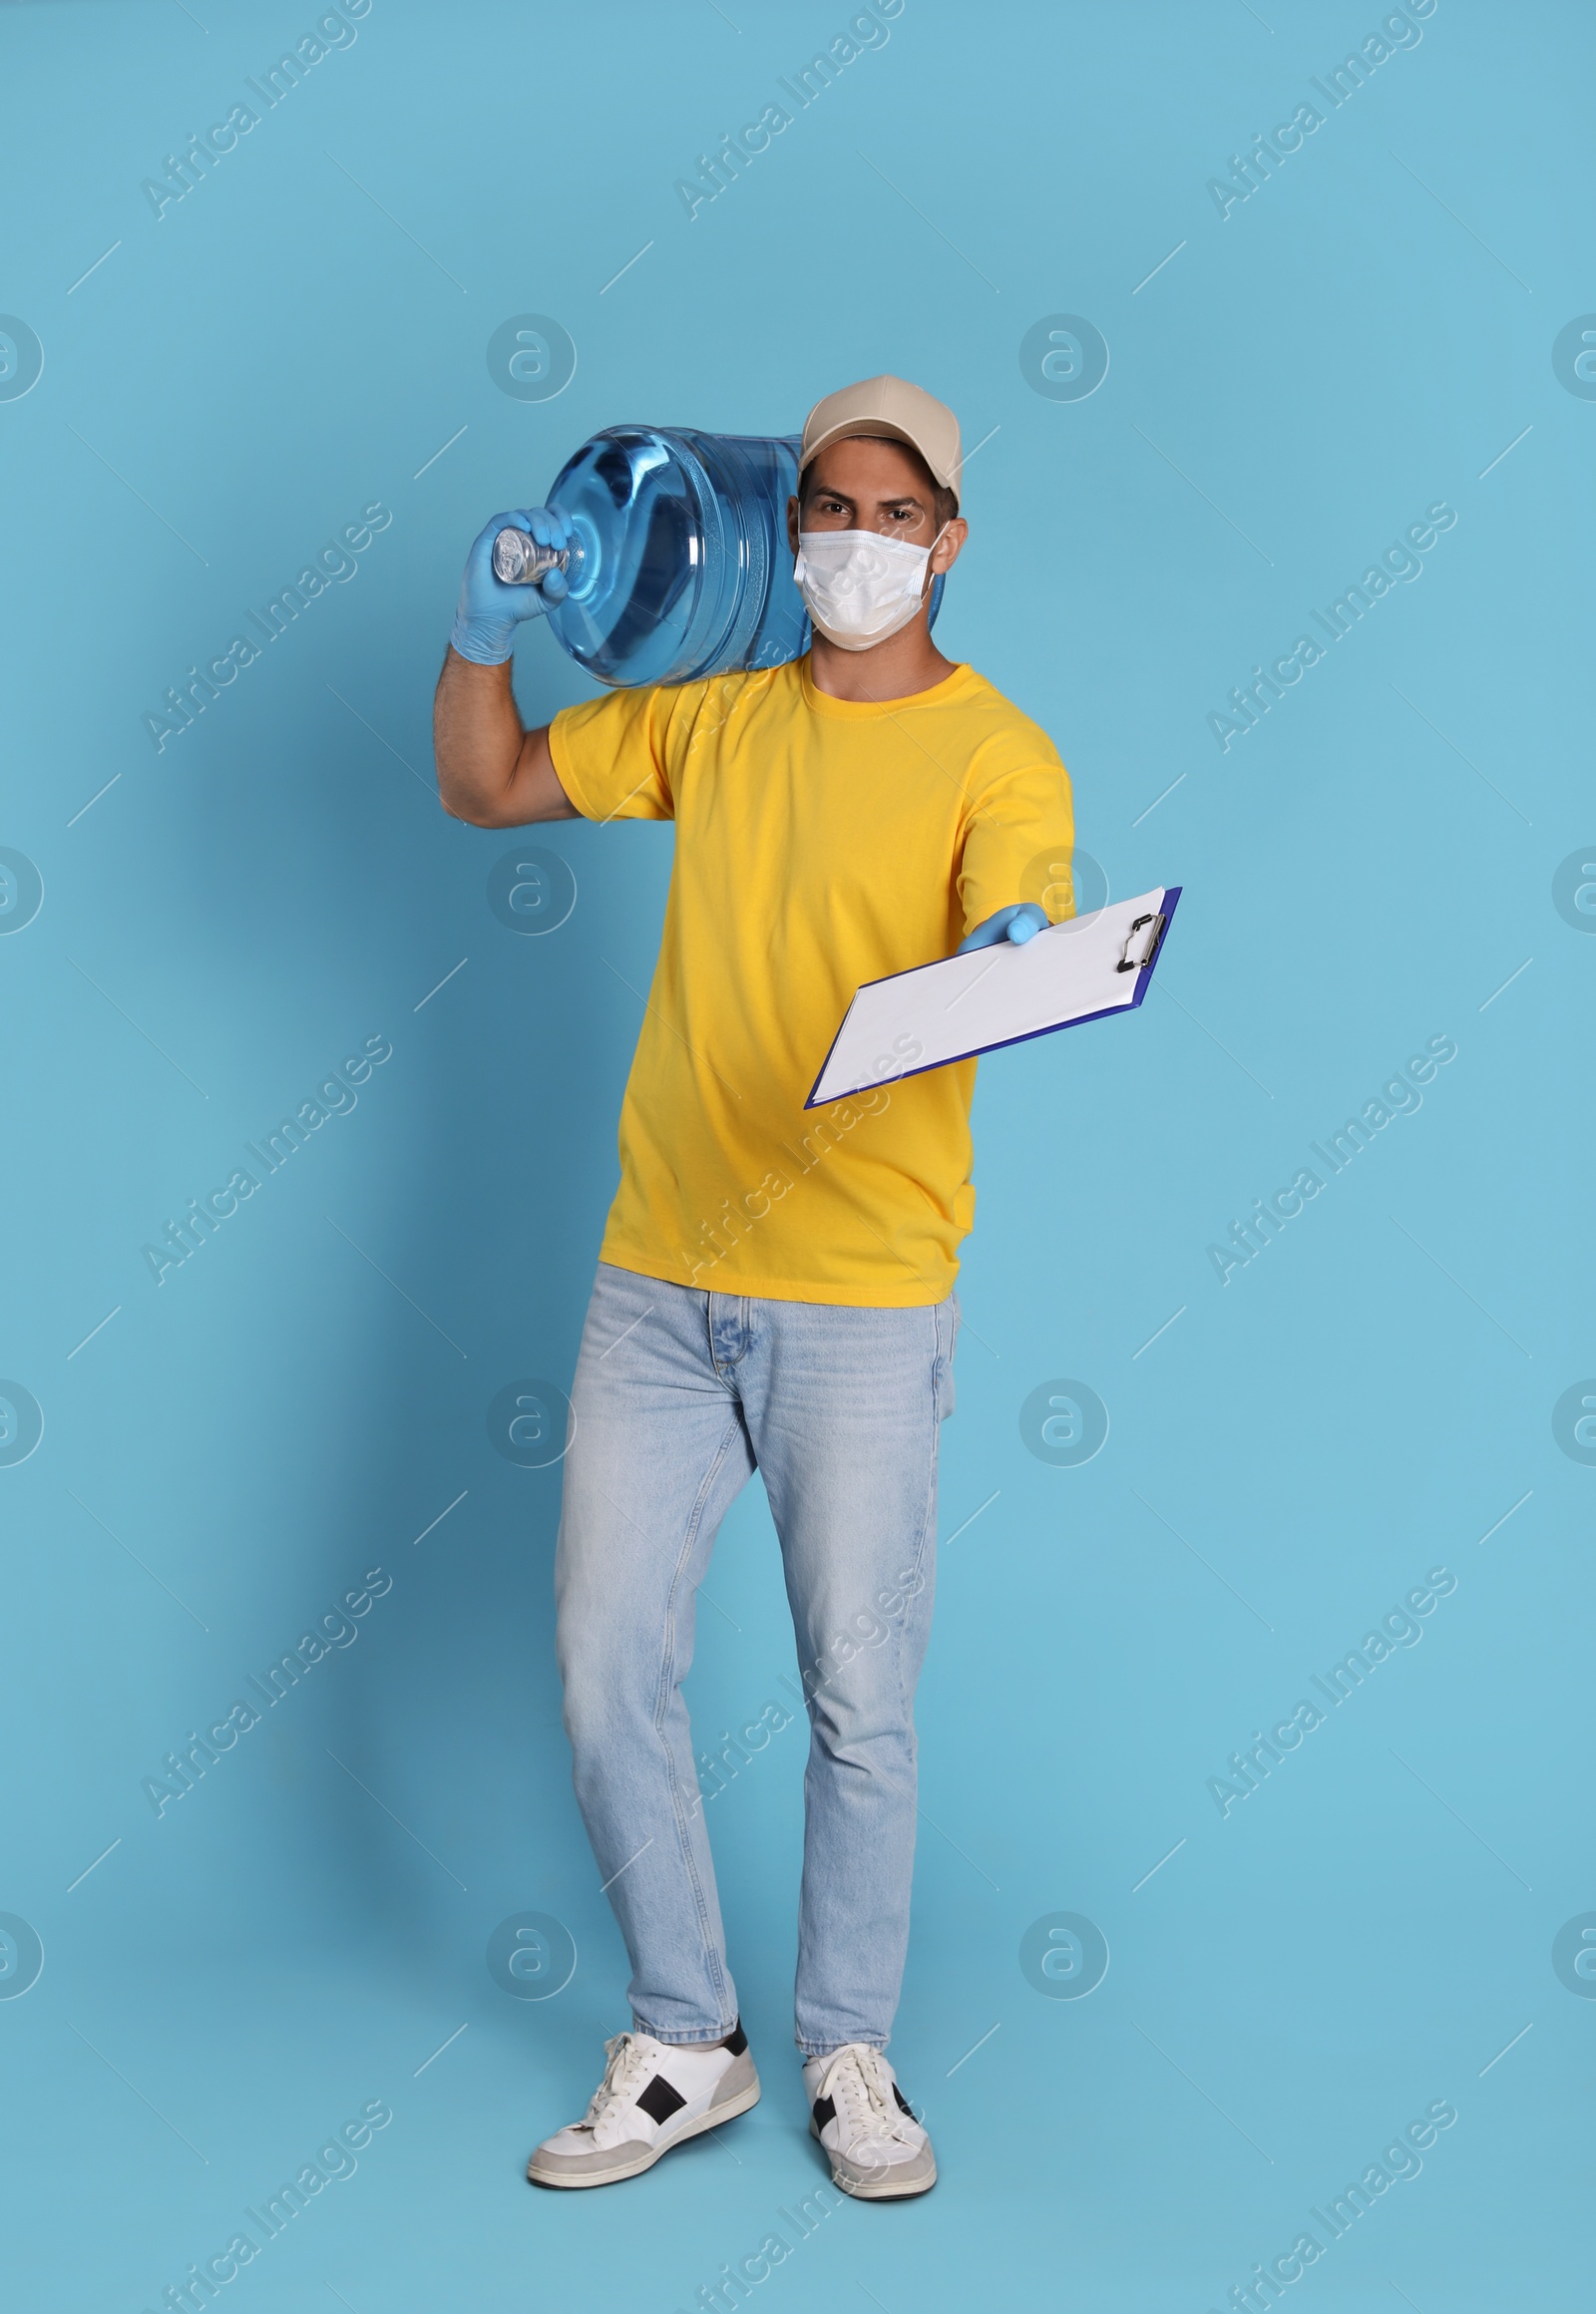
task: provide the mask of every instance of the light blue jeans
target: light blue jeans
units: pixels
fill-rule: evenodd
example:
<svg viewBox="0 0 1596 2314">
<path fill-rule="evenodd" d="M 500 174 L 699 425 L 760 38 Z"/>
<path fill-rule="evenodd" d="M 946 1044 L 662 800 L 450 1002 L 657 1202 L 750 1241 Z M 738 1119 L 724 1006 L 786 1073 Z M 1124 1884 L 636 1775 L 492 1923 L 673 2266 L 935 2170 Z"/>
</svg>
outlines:
<svg viewBox="0 0 1596 2314">
<path fill-rule="evenodd" d="M 632 1964 L 629 1998 L 636 2027 L 667 2043 L 711 2043 L 730 2033 L 739 2009 L 728 1966 L 682 1682 L 692 1662 L 696 1594 L 723 1514 L 758 1467 L 777 1529 L 810 1723 L 795 2035 L 806 2056 L 889 2039 L 906 1955 L 916 1820 L 916 1746 L 911 1705 L 929 1634 L 933 1596 L 939 1420 L 951 1410 L 957 1298 L 922 1308 L 849 1308 L 706 1293 L 599 1265 L 578 1363 L 556 1572 L 559 1658 L 579 1804 Z"/>
</svg>

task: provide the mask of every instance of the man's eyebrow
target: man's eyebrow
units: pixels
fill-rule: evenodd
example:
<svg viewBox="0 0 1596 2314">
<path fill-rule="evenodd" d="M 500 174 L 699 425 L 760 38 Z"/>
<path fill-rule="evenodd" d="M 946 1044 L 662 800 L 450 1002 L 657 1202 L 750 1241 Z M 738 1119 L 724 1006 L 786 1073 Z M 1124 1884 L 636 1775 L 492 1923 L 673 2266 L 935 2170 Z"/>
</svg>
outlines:
<svg viewBox="0 0 1596 2314">
<path fill-rule="evenodd" d="M 901 506 L 912 506 L 922 512 L 929 512 L 929 502 L 919 497 L 916 491 L 912 490 L 880 496 L 873 502 L 877 510 Z M 848 493 L 829 485 L 815 484 L 812 494 L 817 497 L 825 496 L 857 509 L 862 502 Z"/>
</svg>

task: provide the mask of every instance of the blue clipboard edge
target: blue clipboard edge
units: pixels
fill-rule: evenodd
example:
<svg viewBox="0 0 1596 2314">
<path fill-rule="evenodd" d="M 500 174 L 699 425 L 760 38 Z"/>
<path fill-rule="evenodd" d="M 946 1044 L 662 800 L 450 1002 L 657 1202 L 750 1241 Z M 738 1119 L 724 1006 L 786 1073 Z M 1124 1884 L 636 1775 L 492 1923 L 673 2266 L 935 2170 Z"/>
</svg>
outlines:
<svg viewBox="0 0 1596 2314">
<path fill-rule="evenodd" d="M 1166 923 L 1154 959 L 1137 973 L 1135 988 L 1127 1004 L 1110 1007 L 1003 1040 L 994 1045 L 980 1045 L 968 1051 L 875 1081 L 888 1086 L 906 1081 L 911 1077 L 977 1057 L 982 1052 L 995 1051 L 1103 1018 L 1120 1016 L 1141 1006 L 1158 960 L 1166 944 L 1183 888 L 1179 885 L 1164 888 L 1162 908 Z M 802 1109 L 806 1111 L 852 1098 L 863 1091 L 876 1089 L 874 1085 L 861 1085 L 830 1097 L 824 1103 L 816 1100 L 815 1095 L 842 1029 L 841 1021 Z M 882 985 L 882 980 L 900 977 L 905 974 L 890 974 L 861 986 Z M 923 965 L 910 970 L 926 969 Z"/>
</svg>

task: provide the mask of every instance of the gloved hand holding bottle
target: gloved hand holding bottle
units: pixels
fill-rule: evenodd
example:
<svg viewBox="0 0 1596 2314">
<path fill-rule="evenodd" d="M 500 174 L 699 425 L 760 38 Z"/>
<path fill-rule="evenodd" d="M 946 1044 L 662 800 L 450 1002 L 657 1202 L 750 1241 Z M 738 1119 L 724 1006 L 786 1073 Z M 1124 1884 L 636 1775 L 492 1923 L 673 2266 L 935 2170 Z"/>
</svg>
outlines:
<svg viewBox="0 0 1596 2314">
<path fill-rule="evenodd" d="M 575 534 L 569 519 L 554 509 L 548 507 L 499 513 L 485 526 L 469 552 L 450 640 L 459 656 L 480 664 L 500 664 L 512 658 L 517 623 L 542 614 L 565 597 L 569 584 L 564 571 L 551 568 L 537 583 L 513 585 L 499 580 L 493 570 L 493 546 L 500 532 L 509 527 L 529 533 L 540 546 L 556 551 L 569 549 Z"/>
</svg>

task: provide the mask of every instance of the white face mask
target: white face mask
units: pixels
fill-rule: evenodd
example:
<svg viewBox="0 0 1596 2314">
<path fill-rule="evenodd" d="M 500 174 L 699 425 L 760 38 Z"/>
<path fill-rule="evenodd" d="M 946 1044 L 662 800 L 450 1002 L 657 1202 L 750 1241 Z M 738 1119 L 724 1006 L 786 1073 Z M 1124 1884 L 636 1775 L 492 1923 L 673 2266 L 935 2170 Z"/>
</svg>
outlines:
<svg viewBox="0 0 1596 2314">
<path fill-rule="evenodd" d="M 849 650 L 866 650 L 899 631 L 914 617 L 921 604 L 930 555 L 943 534 L 941 529 L 928 549 L 868 531 L 801 532 L 794 576 L 814 627 L 832 643 Z"/>
</svg>

